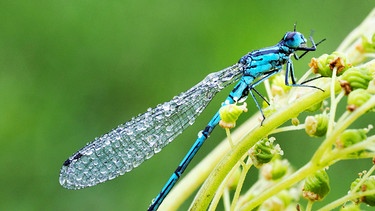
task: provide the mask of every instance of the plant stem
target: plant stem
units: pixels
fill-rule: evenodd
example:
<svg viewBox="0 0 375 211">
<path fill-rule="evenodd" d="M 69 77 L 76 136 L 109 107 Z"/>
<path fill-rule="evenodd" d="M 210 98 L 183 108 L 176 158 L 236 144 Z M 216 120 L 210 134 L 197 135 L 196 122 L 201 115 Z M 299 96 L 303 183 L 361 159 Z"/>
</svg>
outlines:
<svg viewBox="0 0 375 211">
<path fill-rule="evenodd" d="M 200 190 L 197 194 L 190 209 L 193 210 L 206 210 L 208 207 L 220 183 L 217 181 L 222 181 L 229 172 L 230 170 L 251 147 L 259 140 L 267 135 L 271 131 L 282 124 L 286 121 L 296 116 L 311 105 L 322 101 L 330 96 L 329 85 L 326 85 L 323 89 L 328 90 L 324 92 L 318 91 L 313 91 L 295 100 L 286 107 L 275 113 L 265 120 L 263 126 L 251 131 L 244 135 L 230 153 L 227 153 L 220 163 L 213 171 Z M 249 128 L 246 122 L 243 126 Z M 264 201 L 258 201 L 257 204 L 258 204 Z"/>
</svg>

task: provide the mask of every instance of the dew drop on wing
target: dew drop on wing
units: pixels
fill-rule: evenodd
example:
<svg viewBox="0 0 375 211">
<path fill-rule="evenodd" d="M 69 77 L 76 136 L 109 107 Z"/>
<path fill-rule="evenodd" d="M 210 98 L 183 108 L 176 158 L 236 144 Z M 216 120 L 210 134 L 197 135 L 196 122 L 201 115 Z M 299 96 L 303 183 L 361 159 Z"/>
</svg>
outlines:
<svg viewBox="0 0 375 211">
<path fill-rule="evenodd" d="M 104 182 L 108 180 L 106 176 L 102 174 L 98 174 L 100 175 L 97 175 L 97 178 L 100 183 Z"/>
<path fill-rule="evenodd" d="M 117 177 L 116 176 L 115 174 L 112 175 L 111 173 L 108 177 L 108 180 L 111 180 Z M 123 175 L 121 173 L 118 174 Z"/>
<path fill-rule="evenodd" d="M 170 125 L 166 127 L 166 131 L 169 132 L 171 132 L 173 128 L 174 127 Z"/>
<path fill-rule="evenodd" d="M 100 167 L 100 173 L 104 175 L 106 175 L 108 171 L 106 166 L 104 165 Z"/>
<path fill-rule="evenodd" d="M 129 128 L 125 128 L 124 130 L 125 134 L 129 136 L 133 135 L 133 130 Z"/>
<path fill-rule="evenodd" d="M 136 156 L 135 154 L 135 159 L 133 163 L 133 167 L 135 168 L 139 166 L 144 160 L 143 156 L 138 154 Z"/>
<path fill-rule="evenodd" d="M 85 163 L 82 162 L 83 159 L 81 159 L 81 162 L 76 163 L 75 168 L 79 170 L 80 171 L 84 170 L 85 166 L 86 167 Z"/>
<path fill-rule="evenodd" d="M 199 107 L 196 109 L 196 113 L 198 113 L 198 114 L 202 112 L 204 109 L 204 107 Z"/>
<path fill-rule="evenodd" d="M 133 168 L 133 166 L 131 162 L 129 162 L 131 161 L 127 162 L 126 166 L 125 170 L 126 168 L 126 172 L 130 172 Z"/>
<path fill-rule="evenodd" d="M 191 125 L 193 125 L 195 122 L 195 118 L 190 118 L 189 123 Z"/>
<path fill-rule="evenodd" d="M 113 141 L 113 145 L 116 149 L 117 148 L 121 147 L 121 142 L 120 141 L 121 139 L 118 135 Z"/>
<path fill-rule="evenodd" d="M 107 154 L 107 156 L 110 155 L 115 154 L 114 150 L 113 149 L 110 145 L 108 145 L 104 147 L 105 154 Z"/>
<path fill-rule="evenodd" d="M 66 177 L 60 176 L 59 178 L 59 182 L 62 186 L 66 187 Z"/>
<path fill-rule="evenodd" d="M 85 153 L 85 154 L 87 156 L 83 157 L 84 158 L 88 156 L 91 156 L 93 152 L 94 151 L 90 148 L 86 150 Z"/>
<path fill-rule="evenodd" d="M 121 168 L 116 171 L 120 174 L 118 175 L 123 175 L 127 172 L 129 172 L 127 167 L 126 164 L 124 168 Z M 116 177 L 115 175 L 114 177 Z"/>
<path fill-rule="evenodd" d="M 89 170 L 89 168 L 85 168 L 83 171 L 84 174 L 88 174 Z"/>
<path fill-rule="evenodd" d="M 159 144 L 158 146 L 154 148 L 154 152 L 157 153 L 159 153 L 162 149 L 162 148 Z"/>
<path fill-rule="evenodd" d="M 151 158 L 154 154 L 154 151 L 150 150 L 149 149 L 146 153 L 146 159 L 147 159 Z"/>
<path fill-rule="evenodd" d="M 91 164 L 95 166 L 98 166 L 99 164 L 98 159 L 94 159 Z"/>
<path fill-rule="evenodd" d="M 95 176 L 91 176 L 93 177 L 89 177 L 87 183 L 90 187 L 91 186 L 95 184 L 95 180 L 96 180 Z M 94 173 L 95 175 L 95 172 Z"/>
<path fill-rule="evenodd" d="M 83 172 L 79 172 L 76 177 L 77 182 L 78 181 L 82 181 L 82 179 L 84 175 L 84 173 Z"/>
<path fill-rule="evenodd" d="M 156 137 L 159 137 L 155 134 L 151 134 L 150 136 L 149 134 L 146 138 L 147 143 L 148 142 L 150 147 L 152 148 L 155 144 L 158 138 Z"/>
<path fill-rule="evenodd" d="M 98 158 L 101 159 L 101 157 L 104 157 L 105 159 L 105 154 L 104 154 L 102 149 L 99 147 L 95 149 L 96 151 L 96 153 L 95 153 Z"/>
</svg>

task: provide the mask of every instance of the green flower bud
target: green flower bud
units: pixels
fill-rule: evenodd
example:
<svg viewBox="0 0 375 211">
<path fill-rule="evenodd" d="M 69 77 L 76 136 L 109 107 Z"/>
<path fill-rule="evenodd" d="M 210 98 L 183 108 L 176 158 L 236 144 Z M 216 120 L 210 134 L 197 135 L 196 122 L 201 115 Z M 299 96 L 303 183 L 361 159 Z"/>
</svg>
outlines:
<svg viewBox="0 0 375 211">
<path fill-rule="evenodd" d="M 301 123 L 300 122 L 298 118 L 293 118 L 291 119 L 292 125 L 297 126 Z"/>
<path fill-rule="evenodd" d="M 327 131 L 329 119 L 328 115 L 325 113 L 321 114 L 318 114 L 314 116 L 307 116 L 305 120 L 305 130 L 308 135 L 312 137 L 320 137 L 325 135 Z"/>
<path fill-rule="evenodd" d="M 329 180 L 328 174 L 327 174 L 325 170 L 320 170 L 316 172 L 315 173 L 315 174 L 306 178 L 305 181 L 303 189 L 303 197 L 311 201 L 319 201 L 323 199 L 328 193 L 330 191 Z"/>
<path fill-rule="evenodd" d="M 349 147 L 366 139 L 367 137 L 366 135 L 368 131 L 368 129 L 348 129 L 343 132 L 336 141 L 336 147 L 340 149 Z"/>
<path fill-rule="evenodd" d="M 337 71 L 336 75 L 338 76 L 342 74 L 345 70 L 352 66 L 348 61 L 347 57 L 343 54 L 338 52 L 333 52 L 332 54 L 328 55 L 329 54 L 324 54 L 317 59 L 316 58 L 312 58 L 310 64 L 309 62 L 309 66 L 312 68 L 312 72 L 316 74 L 320 73 L 319 74 L 325 77 L 331 77 L 332 75 L 332 70 L 337 67 Z"/>
<path fill-rule="evenodd" d="M 340 82 L 341 87 L 343 88 L 346 94 L 349 94 L 352 90 L 361 89 L 367 89 L 371 80 L 373 80 L 373 78 L 372 73 L 368 70 L 370 69 L 364 68 L 353 67 L 345 71 L 345 72 L 342 76 Z"/>
<path fill-rule="evenodd" d="M 289 162 L 285 159 L 283 160 L 278 159 L 274 159 L 273 161 L 262 166 L 261 171 L 261 175 L 267 180 L 277 180 L 283 177 L 287 172 L 290 166 Z"/>
<path fill-rule="evenodd" d="M 353 91 L 348 95 L 347 106 L 347 110 L 352 111 L 359 107 L 368 101 L 372 96 L 372 95 L 365 90 L 363 89 L 357 89 Z"/>
<path fill-rule="evenodd" d="M 230 104 L 222 106 L 219 111 L 220 116 L 221 120 L 220 119 L 219 125 L 223 128 L 231 128 L 235 127 L 236 122 L 238 118 L 242 113 L 243 112 L 247 112 L 246 103 L 242 104 L 244 105 L 239 106 L 235 104 Z"/>
<path fill-rule="evenodd" d="M 357 185 L 362 179 L 363 178 L 357 178 L 351 185 L 351 191 L 360 192 L 364 192 L 370 190 L 374 190 L 375 188 L 375 176 L 371 176 L 366 179 L 366 180 L 360 187 L 358 190 L 354 190 L 354 189 Z M 375 206 L 375 195 L 367 195 L 355 200 L 355 203 L 363 202 L 370 206 Z"/>
<path fill-rule="evenodd" d="M 263 138 L 254 145 L 250 150 L 250 157 L 252 160 L 255 167 L 260 167 L 264 164 L 270 162 L 277 154 L 281 154 L 283 153 L 279 145 L 274 146 L 273 143 L 275 139 L 273 138 L 267 139 L 269 138 Z"/>
</svg>

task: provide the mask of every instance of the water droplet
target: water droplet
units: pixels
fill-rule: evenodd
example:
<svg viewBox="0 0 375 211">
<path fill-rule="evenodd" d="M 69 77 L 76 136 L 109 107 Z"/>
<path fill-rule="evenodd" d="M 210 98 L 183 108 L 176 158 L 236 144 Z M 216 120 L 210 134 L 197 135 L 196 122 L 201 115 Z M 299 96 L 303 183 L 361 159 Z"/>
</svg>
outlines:
<svg viewBox="0 0 375 211">
<path fill-rule="evenodd" d="M 189 124 L 192 125 L 195 123 L 195 118 L 191 118 L 189 121 Z"/>
<path fill-rule="evenodd" d="M 124 131 L 126 134 L 127 135 L 129 136 L 133 134 L 133 130 L 132 130 L 129 128 L 125 128 Z"/>
</svg>

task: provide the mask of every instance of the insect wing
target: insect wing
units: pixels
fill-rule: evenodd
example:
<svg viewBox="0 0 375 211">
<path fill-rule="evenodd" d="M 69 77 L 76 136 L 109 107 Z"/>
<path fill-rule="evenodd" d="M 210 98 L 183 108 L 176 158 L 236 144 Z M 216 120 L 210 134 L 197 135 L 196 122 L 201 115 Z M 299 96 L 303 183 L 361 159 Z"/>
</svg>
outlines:
<svg viewBox="0 0 375 211">
<path fill-rule="evenodd" d="M 118 176 L 130 171 L 146 160 L 150 158 L 173 140 L 186 129 L 189 125 L 193 124 L 198 115 L 204 110 L 215 94 L 225 87 L 238 79 L 242 73 L 242 69 L 239 63 L 218 72 L 209 74 L 205 79 L 187 91 L 175 96 L 171 101 L 160 104 L 153 108 L 148 109 L 145 113 L 139 115 L 109 132 L 89 143 L 63 163 L 60 173 L 60 184 L 64 187 L 70 189 L 78 189 L 91 186 L 113 179 Z"/>
</svg>

